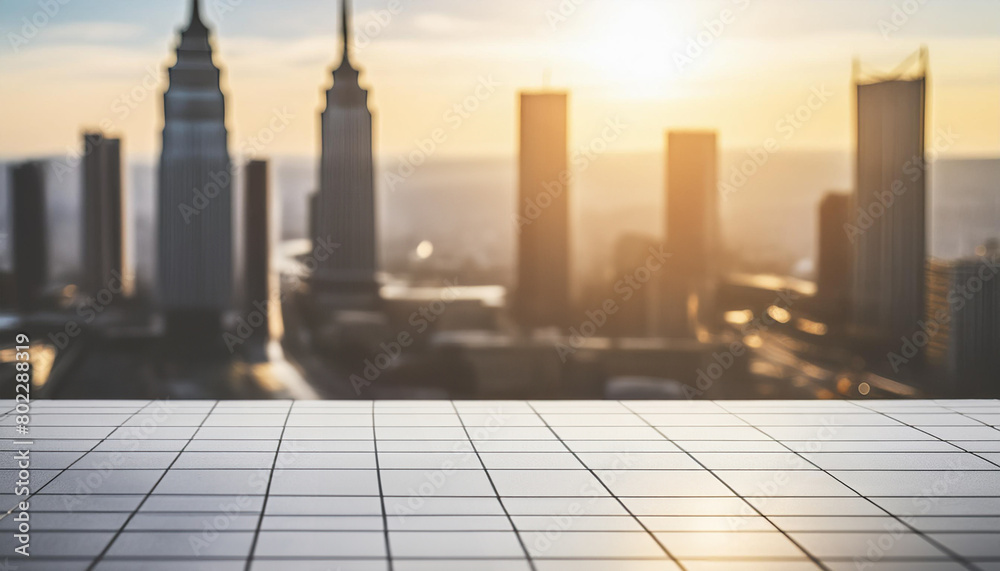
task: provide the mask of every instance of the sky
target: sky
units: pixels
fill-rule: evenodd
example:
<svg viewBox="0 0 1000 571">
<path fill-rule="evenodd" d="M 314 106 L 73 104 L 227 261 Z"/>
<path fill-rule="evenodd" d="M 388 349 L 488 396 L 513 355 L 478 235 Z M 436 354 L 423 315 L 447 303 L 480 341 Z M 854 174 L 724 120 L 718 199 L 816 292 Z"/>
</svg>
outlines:
<svg viewBox="0 0 1000 571">
<path fill-rule="evenodd" d="M 362 81 L 370 90 L 378 153 L 387 156 L 406 155 L 440 128 L 447 134 L 433 151 L 440 156 L 516 154 L 517 92 L 548 87 L 571 92 L 571 146 L 582 149 L 598 138 L 609 121 L 624 126 L 611 152 L 661 151 L 666 129 L 716 129 L 725 148 L 753 148 L 776 136 L 785 148 L 843 150 L 852 148 L 852 60 L 860 56 L 867 70 L 891 70 L 925 44 L 930 52 L 930 128 L 958 135 L 943 154 L 1000 156 L 1000 3 L 995 0 L 503 0 L 355 0 L 353 60 L 363 70 Z M 79 145 L 80 130 L 102 124 L 121 137 L 131 158 L 154 158 L 159 148 L 165 69 L 172 61 L 177 32 L 188 19 L 188 0 L 0 0 L 0 158 L 61 154 Z M 261 155 L 315 155 L 323 92 L 332 84 L 331 67 L 340 60 L 339 11 L 335 0 L 202 0 L 204 18 L 214 30 L 215 62 L 223 68 L 231 146 Z"/>
</svg>

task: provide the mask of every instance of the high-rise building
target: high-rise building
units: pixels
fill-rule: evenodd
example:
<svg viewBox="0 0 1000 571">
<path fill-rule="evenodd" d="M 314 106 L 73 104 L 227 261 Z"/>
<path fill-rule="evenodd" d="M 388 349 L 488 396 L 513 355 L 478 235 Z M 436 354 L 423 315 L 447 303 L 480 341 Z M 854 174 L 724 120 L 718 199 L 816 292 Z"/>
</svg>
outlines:
<svg viewBox="0 0 1000 571">
<path fill-rule="evenodd" d="M 719 236 L 717 193 L 718 162 L 717 157 L 717 136 L 715 132 L 675 131 L 667 133 L 666 182 L 666 226 L 668 243 L 677 246 L 673 256 L 677 269 L 682 275 L 694 278 L 702 278 L 710 275 L 715 266 Z"/>
<path fill-rule="evenodd" d="M 926 258 L 926 229 L 927 175 L 924 162 L 925 137 L 927 53 L 920 51 L 920 68 L 915 74 L 868 78 L 855 71 L 857 91 L 857 156 L 853 227 L 858 229 L 850 235 L 854 245 L 853 320 L 858 333 L 871 340 L 894 344 L 915 330 L 924 310 L 924 273 Z"/>
<path fill-rule="evenodd" d="M 315 191 L 309 194 L 307 206 L 308 210 L 308 236 L 311 240 L 315 241 L 317 233 L 317 220 L 318 199 L 319 193 Z"/>
<path fill-rule="evenodd" d="M 717 198 L 718 159 L 717 154 L 717 134 L 710 131 L 671 131 L 666 134 L 666 223 L 667 249 L 672 256 L 660 279 L 662 294 L 661 313 L 663 334 L 674 337 L 693 335 L 695 326 L 691 316 L 697 312 L 704 313 L 709 309 L 711 292 L 718 271 L 719 241 L 719 218 Z"/>
<path fill-rule="evenodd" d="M 5 268 L 0 268 L 0 312 L 12 311 L 17 309 L 15 278 L 14 272 Z"/>
<path fill-rule="evenodd" d="M 518 322 L 527 329 L 568 326 L 570 301 L 570 220 L 569 216 L 570 172 L 568 166 L 568 94 L 563 92 L 538 92 L 520 94 L 519 177 L 519 192 L 516 218 L 519 232 L 517 286 L 513 308 Z"/>
<path fill-rule="evenodd" d="M 950 261 L 932 260 L 927 263 L 927 314 L 921 322 L 921 328 L 929 341 L 926 345 L 926 359 L 932 370 L 935 378 L 943 378 L 947 383 L 944 389 L 957 396 L 1000 396 L 1000 377 L 996 374 L 1000 367 L 1000 269 L 1000 257 L 994 256 Z"/>
<path fill-rule="evenodd" d="M 120 139 L 106 137 L 101 133 L 85 133 L 84 137 L 83 182 L 84 211 L 83 232 L 83 276 L 81 286 L 85 292 L 92 295 L 114 282 L 122 281 L 125 268 L 124 253 L 125 220 L 123 207 L 124 201 L 121 172 Z"/>
<path fill-rule="evenodd" d="M 655 286 L 656 281 L 644 283 L 635 278 L 637 273 L 642 274 L 644 266 L 651 274 L 653 270 L 647 266 L 650 255 L 662 245 L 654 236 L 635 233 L 626 233 L 615 242 L 613 263 L 614 271 L 610 291 L 619 296 L 618 309 L 608 320 L 610 334 L 621 337 L 643 337 L 655 335 L 657 331 L 658 302 L 660 293 Z M 658 271 L 662 272 L 666 269 L 661 266 Z"/>
<path fill-rule="evenodd" d="M 245 277 L 244 290 L 246 297 L 248 311 L 259 311 L 264 318 L 263 324 L 255 327 L 254 337 L 264 342 L 268 339 L 269 323 L 269 313 L 268 308 L 271 300 L 270 275 L 270 199 L 268 173 L 268 162 L 255 159 L 247 164 L 245 174 L 245 202 L 244 206 L 245 220 L 245 262 L 244 267 Z"/>
<path fill-rule="evenodd" d="M 850 222 L 850 212 L 851 198 L 849 194 L 832 192 L 825 195 L 820 204 L 819 211 L 819 237 L 817 281 L 817 297 L 838 307 L 846 302 L 850 294 L 853 250 L 847 229 Z"/>
<path fill-rule="evenodd" d="M 164 123 L 159 171 L 158 295 L 170 327 L 172 323 L 194 323 L 214 327 L 222 313 L 233 308 L 233 235 L 232 168 L 227 146 L 228 135 L 225 123 L 225 98 L 220 86 L 220 70 L 214 65 L 209 30 L 201 18 L 198 0 L 193 0 L 190 23 L 181 33 L 175 65 L 169 69 L 169 86 L 164 95 Z"/>
<path fill-rule="evenodd" d="M 333 73 L 333 85 L 326 93 L 326 107 L 321 116 L 320 190 L 315 201 L 314 220 L 316 234 L 312 237 L 317 249 L 329 251 L 330 245 L 339 245 L 330 255 L 318 256 L 312 283 L 315 288 L 337 294 L 339 298 L 352 305 L 366 306 L 377 300 L 377 236 L 373 157 L 373 117 L 368 105 L 368 92 L 359 84 L 360 71 L 354 67 L 350 58 L 350 15 L 347 0 L 342 0 L 341 31 L 342 59 Z"/>
<path fill-rule="evenodd" d="M 11 173 L 12 231 L 15 305 L 19 312 L 29 312 L 39 308 L 48 279 L 48 248 L 44 164 L 40 162 L 28 162 L 13 166 Z"/>
</svg>

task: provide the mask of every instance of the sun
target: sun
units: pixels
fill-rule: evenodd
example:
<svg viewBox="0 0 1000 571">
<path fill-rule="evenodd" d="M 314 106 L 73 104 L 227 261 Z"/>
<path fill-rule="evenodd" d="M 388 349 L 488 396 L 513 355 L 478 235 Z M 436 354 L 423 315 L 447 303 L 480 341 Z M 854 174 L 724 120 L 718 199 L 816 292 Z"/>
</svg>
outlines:
<svg viewBox="0 0 1000 571">
<path fill-rule="evenodd" d="M 679 18 L 684 16 L 677 11 L 678 3 L 670 3 L 659 0 L 622 0 L 607 5 L 595 21 L 590 22 L 585 53 L 589 64 L 602 82 L 615 86 L 616 96 L 642 99 L 668 97 L 672 86 L 672 81 L 677 73 L 672 52 L 681 44 Z"/>
</svg>

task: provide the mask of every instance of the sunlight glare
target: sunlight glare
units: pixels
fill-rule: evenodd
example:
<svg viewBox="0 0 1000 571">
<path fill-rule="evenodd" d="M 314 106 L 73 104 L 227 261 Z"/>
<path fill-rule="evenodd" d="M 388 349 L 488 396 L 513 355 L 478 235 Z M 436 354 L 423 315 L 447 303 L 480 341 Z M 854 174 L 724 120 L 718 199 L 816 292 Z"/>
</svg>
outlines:
<svg viewBox="0 0 1000 571">
<path fill-rule="evenodd" d="M 601 14 L 603 20 L 595 29 L 594 36 L 589 39 L 586 54 L 602 80 L 616 86 L 616 95 L 625 98 L 660 98 L 666 95 L 675 72 L 671 54 L 679 41 L 676 14 L 671 15 L 666 2 L 652 0 L 630 0 L 611 4 L 607 12 Z"/>
</svg>

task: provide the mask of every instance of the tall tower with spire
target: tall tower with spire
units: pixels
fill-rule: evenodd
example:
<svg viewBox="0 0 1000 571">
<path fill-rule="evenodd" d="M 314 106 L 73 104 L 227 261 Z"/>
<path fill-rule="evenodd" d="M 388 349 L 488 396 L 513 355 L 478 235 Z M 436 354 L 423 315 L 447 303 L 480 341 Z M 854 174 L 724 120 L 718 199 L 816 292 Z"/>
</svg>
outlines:
<svg viewBox="0 0 1000 571">
<path fill-rule="evenodd" d="M 168 70 L 169 86 L 164 95 L 164 123 L 158 177 L 158 295 L 170 327 L 172 323 L 194 323 L 217 328 L 221 313 L 233 307 L 233 276 L 232 167 L 227 147 L 228 135 L 225 123 L 225 98 L 220 86 L 220 69 L 214 65 L 209 30 L 201 18 L 199 0 L 192 0 L 190 23 L 182 30 L 176 52 L 176 63 Z"/>
<path fill-rule="evenodd" d="M 376 299 L 378 288 L 376 280 L 377 258 L 373 155 L 373 118 L 368 106 L 368 93 L 359 83 L 360 72 L 352 64 L 350 57 L 350 14 L 347 0 L 342 0 L 341 29 L 342 57 L 338 67 L 333 72 L 333 85 L 326 93 L 326 108 L 321 114 L 321 140 L 320 189 L 315 204 L 313 238 L 317 248 L 330 254 L 317 257 L 318 265 L 313 277 L 313 285 L 318 290 L 336 294 L 343 299 L 353 299 L 352 305 L 366 305 Z M 329 253 L 331 244 L 338 246 Z"/>
</svg>

